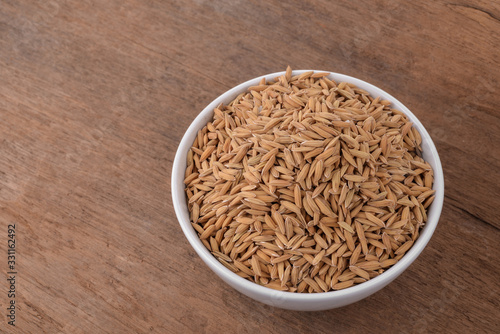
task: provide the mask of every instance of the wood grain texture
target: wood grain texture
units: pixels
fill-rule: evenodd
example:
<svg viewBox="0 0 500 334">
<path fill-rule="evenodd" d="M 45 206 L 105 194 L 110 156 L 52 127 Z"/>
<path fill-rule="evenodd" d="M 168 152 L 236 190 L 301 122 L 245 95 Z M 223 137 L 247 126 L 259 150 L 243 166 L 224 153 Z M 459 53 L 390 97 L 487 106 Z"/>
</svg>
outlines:
<svg viewBox="0 0 500 334">
<path fill-rule="evenodd" d="M 370 1 L 208 1 L 68 0 L 34 1 L 0 0 L 0 268 L 3 278 L 6 268 L 7 223 L 16 223 L 18 248 L 17 329 L 6 326 L 5 311 L 0 312 L 0 333 L 278 333 L 323 332 L 354 333 L 500 333 L 500 181 L 500 93 L 500 7 L 498 2 L 462 0 L 415 2 L 382 0 Z M 320 69 L 348 74 L 373 83 L 397 97 L 417 115 L 431 134 L 440 153 L 445 172 L 446 200 L 440 224 L 426 250 L 404 274 L 384 289 L 365 300 L 340 309 L 310 313 L 293 312 L 262 305 L 230 289 L 206 267 L 191 248 L 176 221 L 170 198 L 171 166 L 178 143 L 191 121 L 211 100 L 234 85 L 263 74 L 284 70 L 288 64 L 297 69 Z M 2 311 L 8 300 L 4 286 L 0 290 Z"/>
</svg>

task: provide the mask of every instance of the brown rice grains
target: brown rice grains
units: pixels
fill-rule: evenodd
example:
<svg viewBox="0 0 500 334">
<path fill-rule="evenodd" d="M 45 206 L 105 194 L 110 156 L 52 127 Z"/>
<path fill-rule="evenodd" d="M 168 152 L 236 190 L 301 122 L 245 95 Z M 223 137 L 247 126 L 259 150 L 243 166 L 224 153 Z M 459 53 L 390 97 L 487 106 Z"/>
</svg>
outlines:
<svg viewBox="0 0 500 334">
<path fill-rule="evenodd" d="M 337 83 L 327 77 L 328 73 L 309 72 L 294 76 L 288 67 L 285 74 L 267 83 L 263 78 L 259 85 L 251 87 L 228 104 L 215 108 L 213 119 L 198 133 L 188 154 L 185 177 L 186 193 L 192 224 L 204 244 L 224 266 L 238 275 L 263 286 L 288 292 L 320 292 L 343 289 L 370 280 L 395 264 L 411 248 L 427 218 L 427 209 L 434 198 L 432 167 L 422 159 L 421 136 L 403 113 L 392 108 L 389 101 L 373 98 L 365 91 L 345 82 Z"/>
</svg>

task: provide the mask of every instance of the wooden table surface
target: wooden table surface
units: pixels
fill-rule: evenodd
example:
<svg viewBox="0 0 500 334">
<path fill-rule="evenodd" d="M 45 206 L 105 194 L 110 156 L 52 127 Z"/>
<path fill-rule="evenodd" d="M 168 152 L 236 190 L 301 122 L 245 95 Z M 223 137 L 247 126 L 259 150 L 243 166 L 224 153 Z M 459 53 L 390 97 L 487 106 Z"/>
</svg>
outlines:
<svg viewBox="0 0 500 334">
<path fill-rule="evenodd" d="M 500 5 L 496 1 L 470 0 L 411 2 L 386 0 L 368 1 L 248 1 L 236 0 L 214 1 L 62 0 L 24 1 L 0 0 L 0 265 L 2 281 L 0 291 L 0 333 L 459 333 L 500 333 L 500 92 Z M 381 87 L 406 104 L 428 129 L 440 153 L 445 172 L 445 204 L 438 228 L 426 249 L 404 274 L 378 293 L 353 305 L 324 312 L 292 312 L 263 305 L 232 290 L 205 266 L 188 243 L 176 220 L 170 194 L 171 167 L 178 143 L 191 121 L 210 101 L 228 89 L 255 76 L 283 70 L 289 65 L 296 69 L 319 69 L 352 75 Z M 8 325 L 7 249 L 9 224 L 16 225 L 16 327 Z"/>
</svg>

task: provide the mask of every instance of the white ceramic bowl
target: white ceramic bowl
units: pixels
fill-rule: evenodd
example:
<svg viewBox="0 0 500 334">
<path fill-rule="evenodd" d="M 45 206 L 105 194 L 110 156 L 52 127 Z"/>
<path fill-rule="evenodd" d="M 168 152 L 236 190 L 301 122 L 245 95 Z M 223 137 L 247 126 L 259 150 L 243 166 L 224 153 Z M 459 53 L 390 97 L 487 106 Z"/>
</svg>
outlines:
<svg viewBox="0 0 500 334">
<path fill-rule="evenodd" d="M 258 84 L 263 77 L 269 80 L 284 74 L 286 72 L 278 72 L 254 78 L 229 90 L 210 103 L 193 121 L 180 142 L 174 161 L 172 173 L 172 200 L 178 220 L 184 233 L 191 245 L 206 264 L 223 280 L 238 291 L 256 300 L 269 305 L 286 309 L 304 311 L 316 311 L 330 309 L 347 305 L 365 298 L 383 288 L 397 277 L 417 258 L 429 241 L 438 223 L 443 204 L 444 194 L 444 181 L 441 163 L 435 146 L 428 133 L 416 116 L 395 98 L 386 92 L 366 82 L 346 75 L 331 73 L 328 77 L 338 82 L 349 82 L 367 91 L 374 97 L 380 96 L 384 99 L 391 101 L 394 108 L 399 110 L 406 114 L 420 133 L 422 138 L 422 146 L 424 159 L 429 162 L 434 171 L 434 178 L 435 199 L 428 211 L 428 220 L 419 237 L 413 246 L 400 261 L 379 276 L 368 281 L 343 290 L 320 293 L 295 293 L 278 291 L 258 285 L 238 276 L 222 265 L 206 248 L 200 240 L 195 230 L 191 227 L 183 182 L 186 166 L 187 153 L 191 146 L 199 130 L 207 124 L 212 118 L 214 108 L 221 103 L 227 104 L 239 94 L 247 90 L 247 88 Z M 293 71 L 294 76 L 310 70 Z"/>
</svg>

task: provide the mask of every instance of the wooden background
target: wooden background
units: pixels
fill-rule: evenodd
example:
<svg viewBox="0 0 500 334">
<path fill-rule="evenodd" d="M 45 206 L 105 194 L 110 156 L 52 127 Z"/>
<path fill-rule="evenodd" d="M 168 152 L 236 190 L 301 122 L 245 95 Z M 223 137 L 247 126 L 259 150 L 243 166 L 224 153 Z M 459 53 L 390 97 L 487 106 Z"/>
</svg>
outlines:
<svg viewBox="0 0 500 334">
<path fill-rule="evenodd" d="M 200 0 L 184 1 L 51 0 L 29 1 L 0 0 L 0 272 L 0 333 L 361 333 L 500 333 L 500 93 L 500 5 L 497 1 L 475 0 L 424 1 L 415 3 L 388 0 L 342 1 L 313 0 L 289 1 Z M 234 85 L 263 74 L 284 70 L 289 63 L 294 69 L 315 69 L 333 71 L 355 76 L 383 88 L 408 106 L 431 133 L 440 153 L 445 172 L 446 198 L 440 223 L 426 250 L 404 274 L 383 290 L 365 300 L 340 309 L 311 313 L 291 312 L 262 305 L 230 289 L 205 266 L 188 244 L 175 218 L 170 195 L 171 166 L 178 143 L 191 121 L 210 101 Z M 10 222 L 17 225 L 17 310 L 16 331 L 6 325 L 6 260 L 7 226 Z"/>
</svg>

